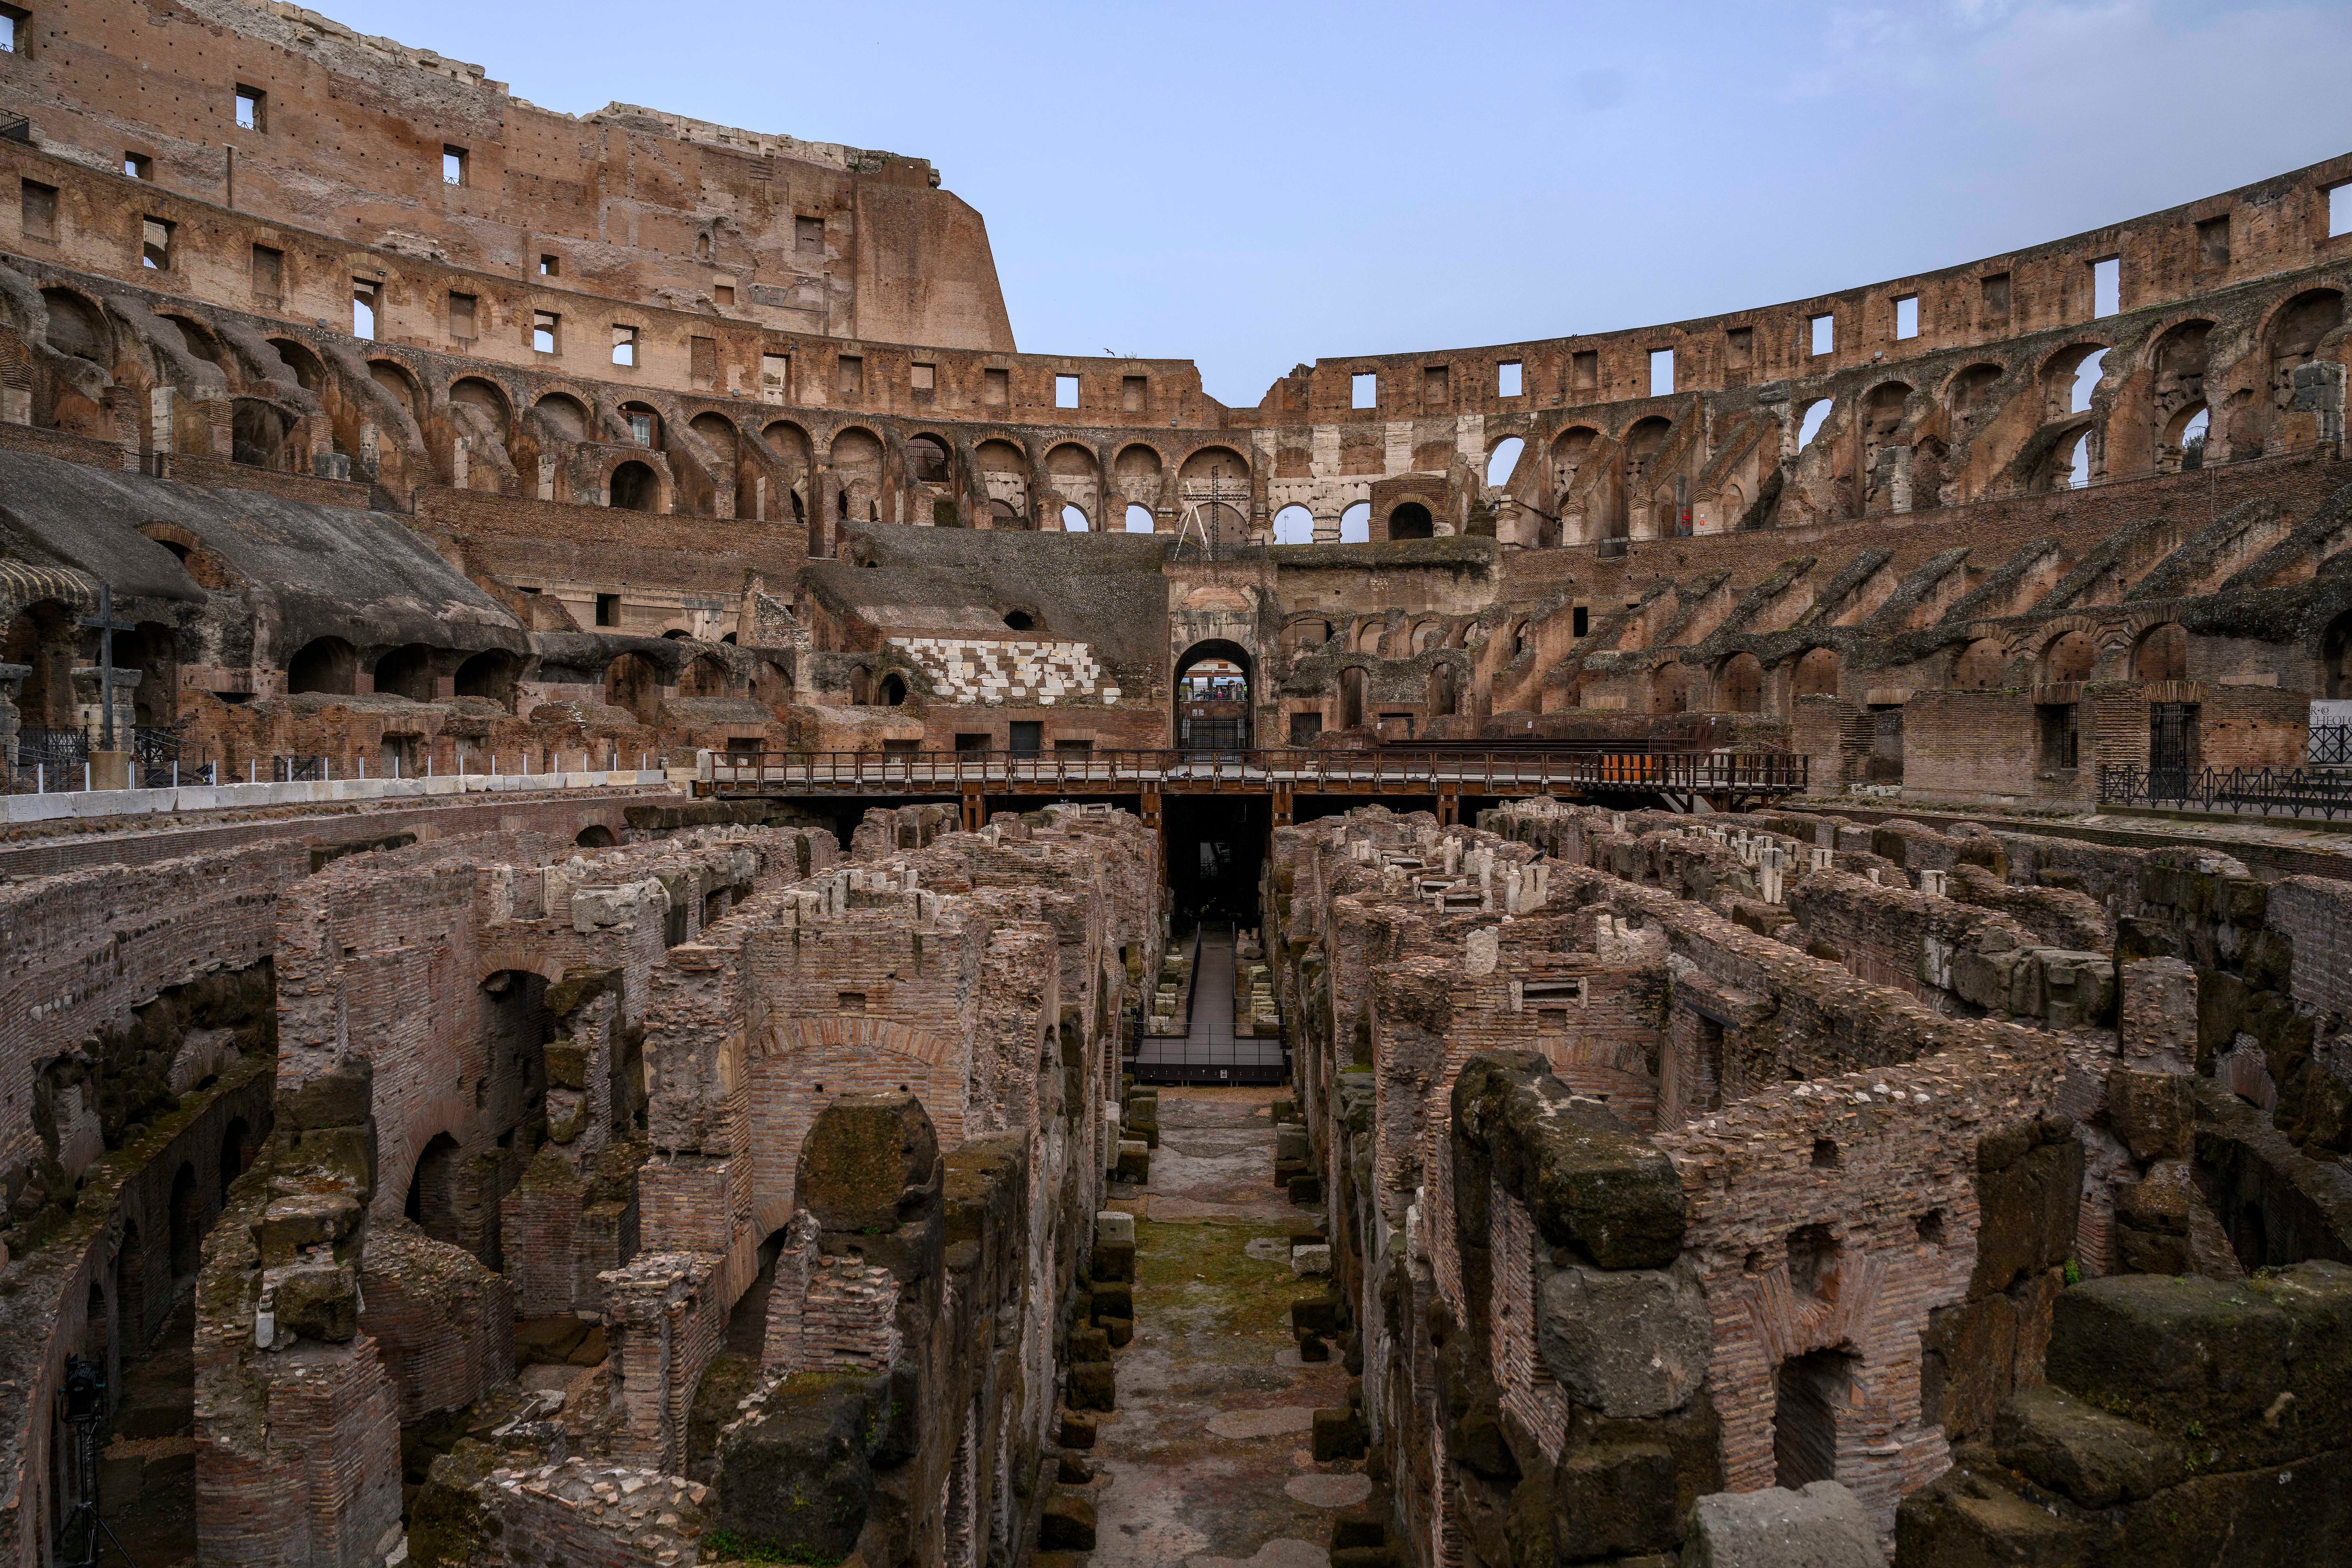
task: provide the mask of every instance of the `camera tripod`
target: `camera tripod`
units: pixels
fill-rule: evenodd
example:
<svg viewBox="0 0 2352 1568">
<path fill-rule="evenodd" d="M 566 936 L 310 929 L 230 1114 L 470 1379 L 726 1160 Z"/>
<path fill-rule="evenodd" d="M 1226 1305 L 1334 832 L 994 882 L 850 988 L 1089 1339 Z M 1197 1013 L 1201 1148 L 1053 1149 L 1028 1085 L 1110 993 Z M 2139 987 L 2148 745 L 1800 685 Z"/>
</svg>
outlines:
<svg viewBox="0 0 2352 1568">
<path fill-rule="evenodd" d="M 68 1363 L 64 1418 L 74 1433 L 78 1500 L 61 1524 L 59 1537 L 61 1568 L 94 1568 L 104 1555 L 100 1537 L 128 1564 L 135 1562 L 100 1512 L 97 1499 L 99 1427 L 104 1420 L 102 1385 L 89 1363 L 77 1357 Z M 79 1527 L 81 1549 L 79 1555 L 67 1555 Z"/>
</svg>

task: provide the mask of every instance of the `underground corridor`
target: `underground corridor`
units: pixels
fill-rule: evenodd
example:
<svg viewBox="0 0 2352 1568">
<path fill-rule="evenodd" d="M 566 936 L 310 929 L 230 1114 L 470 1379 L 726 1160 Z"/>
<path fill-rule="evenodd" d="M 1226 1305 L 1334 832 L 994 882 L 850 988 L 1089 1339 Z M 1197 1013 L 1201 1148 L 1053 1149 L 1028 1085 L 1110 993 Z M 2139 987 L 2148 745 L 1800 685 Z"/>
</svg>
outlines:
<svg viewBox="0 0 2352 1568">
<path fill-rule="evenodd" d="M 1115 1186 L 1109 1206 L 1135 1216 L 1132 1341 L 1117 1351 L 1117 1409 L 1095 1414 L 1086 1460 L 1098 1536 L 1093 1561 L 1144 1568 L 1324 1568 L 1335 1545 L 1379 1545 L 1388 1501 L 1363 1458 L 1317 1458 L 1335 1415 L 1349 1409 L 1357 1365 L 1345 1333 L 1311 1342 L 1319 1361 L 1302 1360 L 1303 1337 L 1293 1333 L 1293 1302 L 1323 1292 L 1328 1257 L 1319 1206 L 1295 1205 L 1275 1180 L 1277 1103 L 1287 1110 L 1287 1088 L 1171 1087 L 1159 1090 L 1157 1134 L 1147 1186 Z"/>
</svg>

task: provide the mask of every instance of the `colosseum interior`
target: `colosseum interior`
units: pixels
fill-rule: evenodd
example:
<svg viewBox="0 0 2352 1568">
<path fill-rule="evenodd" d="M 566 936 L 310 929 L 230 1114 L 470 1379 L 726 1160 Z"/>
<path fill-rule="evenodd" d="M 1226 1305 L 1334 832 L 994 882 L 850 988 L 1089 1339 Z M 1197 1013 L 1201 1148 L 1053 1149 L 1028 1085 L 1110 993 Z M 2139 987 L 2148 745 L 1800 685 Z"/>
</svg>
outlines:
<svg viewBox="0 0 2352 1568">
<path fill-rule="evenodd" d="M 2352 467 L 2345 449 L 2352 153 L 2093 232 L 1869 287 L 1636 331 L 1300 363 L 1249 408 L 1212 400 L 1190 362 L 1019 353 L 982 221 L 925 161 L 614 104 L 580 117 L 531 107 L 475 67 L 269 0 L 10 0 L 1 19 L 0 516 L 0 1563 L 631 1568 L 736 1562 L 896 1568 L 1434 1568 L 2304 1564 L 2352 1559 Z"/>
</svg>

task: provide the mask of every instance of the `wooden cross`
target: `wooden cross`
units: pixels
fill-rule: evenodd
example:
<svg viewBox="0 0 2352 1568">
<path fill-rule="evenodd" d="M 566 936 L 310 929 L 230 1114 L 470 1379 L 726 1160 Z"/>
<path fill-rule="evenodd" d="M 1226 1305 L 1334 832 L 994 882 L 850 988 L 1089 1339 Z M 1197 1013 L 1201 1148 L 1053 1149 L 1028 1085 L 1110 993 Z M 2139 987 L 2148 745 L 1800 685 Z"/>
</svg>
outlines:
<svg viewBox="0 0 2352 1568">
<path fill-rule="evenodd" d="M 111 606 L 110 584 L 100 583 L 97 616 L 81 618 L 78 624 L 82 627 L 100 631 L 100 647 L 102 689 L 101 693 L 102 711 L 101 750 L 115 751 L 114 696 L 112 643 L 114 633 L 135 631 L 135 625 L 115 622 Z"/>
</svg>

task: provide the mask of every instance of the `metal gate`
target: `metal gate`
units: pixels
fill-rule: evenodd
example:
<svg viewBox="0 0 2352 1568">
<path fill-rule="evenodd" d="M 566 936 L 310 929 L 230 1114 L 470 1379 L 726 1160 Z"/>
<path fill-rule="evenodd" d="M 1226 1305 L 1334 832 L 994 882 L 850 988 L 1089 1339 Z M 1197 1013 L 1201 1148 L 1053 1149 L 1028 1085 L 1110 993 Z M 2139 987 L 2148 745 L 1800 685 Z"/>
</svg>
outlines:
<svg viewBox="0 0 2352 1568">
<path fill-rule="evenodd" d="M 2149 798 L 2180 798 L 2187 794 L 2194 762 L 2197 705 L 2173 702 L 2150 704 Z"/>
</svg>

